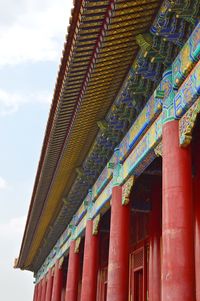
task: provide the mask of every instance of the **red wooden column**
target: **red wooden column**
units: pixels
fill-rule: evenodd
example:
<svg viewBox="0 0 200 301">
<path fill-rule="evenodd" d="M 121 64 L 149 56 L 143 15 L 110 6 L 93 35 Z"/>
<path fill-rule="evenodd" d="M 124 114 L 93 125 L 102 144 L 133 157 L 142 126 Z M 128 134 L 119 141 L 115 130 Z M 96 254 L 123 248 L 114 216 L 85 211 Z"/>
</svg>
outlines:
<svg viewBox="0 0 200 301">
<path fill-rule="evenodd" d="M 200 301 L 200 192 L 199 194 L 200 188 L 200 142 L 196 140 L 194 146 L 195 150 L 194 155 L 194 166 L 195 170 L 194 181 L 194 195 L 195 215 L 195 268 L 196 288 L 196 301 Z"/>
<path fill-rule="evenodd" d="M 161 228 L 161 199 L 162 195 L 161 193 L 162 187 L 161 183 L 157 183 L 159 184 L 154 185 L 152 195 L 151 194 L 152 202 L 152 210 L 150 216 L 150 237 L 149 260 L 149 301 L 160 301 L 161 299 L 161 254 L 160 250 L 161 244 L 160 246 Z"/>
<path fill-rule="evenodd" d="M 111 216 L 110 231 L 109 259 L 108 264 L 108 273 L 107 296 L 107 301 L 128 301 L 129 272 L 129 250 L 130 216 L 130 204 L 122 205 L 122 187 L 118 186 L 114 186 L 112 190 Z"/>
<path fill-rule="evenodd" d="M 52 292 L 52 297 L 51 301 L 61 301 L 62 285 L 63 277 L 63 273 L 61 265 L 59 261 L 60 260 L 58 260 L 55 265 L 54 276 Z"/>
<path fill-rule="evenodd" d="M 65 287 L 63 287 L 61 295 L 61 301 L 65 301 Z"/>
<path fill-rule="evenodd" d="M 34 288 L 34 290 L 33 301 L 37 301 L 38 288 L 38 284 L 36 284 Z"/>
<path fill-rule="evenodd" d="M 68 266 L 67 277 L 66 288 L 65 301 L 77 301 L 78 295 L 79 274 L 80 266 L 80 257 L 79 250 L 76 250 L 76 243 L 73 239 L 71 242 L 69 254 Z"/>
<path fill-rule="evenodd" d="M 83 267 L 82 281 L 81 296 L 81 301 L 95 301 L 96 299 L 97 287 L 97 280 L 99 261 L 99 234 L 93 234 L 93 221 L 91 220 L 87 220 L 85 238 L 84 250 Z"/>
<path fill-rule="evenodd" d="M 191 157 L 190 148 L 181 148 L 179 145 L 179 136 L 178 121 L 174 120 L 164 124 L 163 129 L 163 208 L 162 231 L 162 301 L 194 301 L 194 252 L 193 229 L 193 216 L 192 193 L 192 182 Z"/>
<path fill-rule="evenodd" d="M 40 282 L 38 284 L 38 290 L 37 297 L 37 301 L 41 301 L 42 289 L 42 280 L 40 280 Z"/>
<path fill-rule="evenodd" d="M 51 301 L 52 295 L 53 280 L 53 276 L 52 269 L 49 269 L 47 277 L 47 285 L 46 292 L 45 301 Z"/>
<path fill-rule="evenodd" d="M 41 290 L 40 297 L 40 301 L 44 301 L 42 300 L 43 292 L 43 287 L 44 289 L 43 281 L 44 283 L 44 278 L 42 278 L 41 283 Z"/>
<path fill-rule="evenodd" d="M 45 301 L 46 291 L 46 285 L 47 285 L 46 281 L 46 277 L 44 277 L 42 281 L 42 290 L 41 297 L 41 301 Z"/>
</svg>

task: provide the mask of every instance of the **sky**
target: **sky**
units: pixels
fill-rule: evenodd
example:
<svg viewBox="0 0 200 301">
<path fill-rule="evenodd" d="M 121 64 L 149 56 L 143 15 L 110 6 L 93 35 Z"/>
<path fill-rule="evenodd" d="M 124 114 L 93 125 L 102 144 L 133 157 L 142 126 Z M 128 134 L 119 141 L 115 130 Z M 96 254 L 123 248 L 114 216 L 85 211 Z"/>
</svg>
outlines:
<svg viewBox="0 0 200 301">
<path fill-rule="evenodd" d="M 0 300 L 7 301 L 31 301 L 33 293 L 33 273 L 13 269 L 14 258 L 18 256 L 22 239 L 26 218 L 30 201 L 47 121 L 64 43 L 72 7 L 72 0 L 0 0 Z"/>
</svg>

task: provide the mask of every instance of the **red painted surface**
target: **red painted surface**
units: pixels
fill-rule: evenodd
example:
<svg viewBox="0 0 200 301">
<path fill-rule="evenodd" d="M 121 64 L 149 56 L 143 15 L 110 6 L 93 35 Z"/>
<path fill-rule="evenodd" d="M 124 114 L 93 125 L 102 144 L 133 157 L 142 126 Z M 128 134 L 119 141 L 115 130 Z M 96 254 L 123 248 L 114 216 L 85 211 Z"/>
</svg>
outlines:
<svg viewBox="0 0 200 301">
<path fill-rule="evenodd" d="M 42 281 L 41 279 L 38 285 L 38 288 L 37 301 L 41 301 L 42 289 Z"/>
<path fill-rule="evenodd" d="M 143 301 L 144 301 L 143 297 L 144 293 L 144 288 L 143 283 L 144 277 L 143 273 L 144 275 L 143 269 L 141 269 L 137 271 L 134 274 L 134 299 L 132 300 Z"/>
<path fill-rule="evenodd" d="M 65 287 L 63 287 L 61 295 L 61 301 L 65 301 L 65 294 L 66 290 L 65 292 Z"/>
<path fill-rule="evenodd" d="M 63 277 L 63 273 L 59 263 L 59 261 L 57 261 L 55 265 L 54 278 L 52 292 L 52 297 L 51 301 L 60 301 L 61 299 L 62 287 Z"/>
<path fill-rule="evenodd" d="M 99 262 L 99 235 L 94 235 L 92 234 L 93 222 L 92 220 L 88 220 L 86 226 L 85 242 L 84 249 L 83 269 L 82 280 L 81 297 L 81 301 L 95 301 L 96 299 L 97 287 L 97 278 Z"/>
<path fill-rule="evenodd" d="M 181 148 L 179 144 L 178 121 L 167 122 L 163 127 L 163 208 L 162 231 L 162 301 L 194 301 L 194 257 L 193 224 L 192 184 L 191 157 L 190 148 Z"/>
<path fill-rule="evenodd" d="M 160 301 L 161 299 L 161 259 L 160 248 L 161 226 L 161 196 L 162 198 L 161 191 L 161 183 L 158 183 L 158 185 L 154 185 L 151 197 L 152 203 L 152 210 L 150 214 L 150 231 L 149 254 L 149 278 L 148 276 L 149 282 L 149 301 Z"/>
<path fill-rule="evenodd" d="M 47 282 L 46 284 L 46 278 L 44 277 L 42 281 L 42 290 L 41 297 L 41 301 L 45 301 L 46 291 L 46 286 Z"/>
<path fill-rule="evenodd" d="M 195 151 L 193 158 L 194 156 L 194 162 L 195 174 L 193 183 L 194 193 L 195 216 L 195 268 L 196 288 L 196 301 L 200 301 L 200 142 L 198 139 L 198 143 L 196 140 L 194 145 Z"/>
<path fill-rule="evenodd" d="M 107 287 L 107 267 L 105 267 L 100 269 L 99 270 L 98 275 L 98 279 L 97 284 L 98 282 L 97 293 L 97 301 L 106 301 Z"/>
<path fill-rule="evenodd" d="M 44 277 L 41 281 L 41 297 L 40 295 L 41 301 L 42 301 L 43 294 L 44 290 Z"/>
<path fill-rule="evenodd" d="M 72 241 L 70 247 L 69 257 L 68 266 L 67 277 L 66 288 L 65 301 L 77 301 L 78 295 L 79 276 L 80 266 L 80 255 L 79 253 L 75 253 L 75 241 Z"/>
<path fill-rule="evenodd" d="M 33 301 L 37 301 L 38 285 L 36 284 L 34 288 L 34 290 Z"/>
<path fill-rule="evenodd" d="M 112 193 L 111 215 L 110 234 L 109 254 L 108 273 L 107 298 L 107 301 L 128 301 L 129 272 L 129 248 L 130 214 L 130 205 L 122 206 L 122 189 L 119 185 L 113 188 Z"/>
<path fill-rule="evenodd" d="M 78 297 L 77 301 L 80 301 L 81 299 L 81 289 L 82 283 L 82 279 L 79 280 L 78 291 Z"/>
<path fill-rule="evenodd" d="M 51 301 L 52 294 L 53 280 L 53 276 L 52 271 L 53 270 L 49 269 L 47 277 L 47 285 L 46 292 L 45 301 Z"/>
</svg>

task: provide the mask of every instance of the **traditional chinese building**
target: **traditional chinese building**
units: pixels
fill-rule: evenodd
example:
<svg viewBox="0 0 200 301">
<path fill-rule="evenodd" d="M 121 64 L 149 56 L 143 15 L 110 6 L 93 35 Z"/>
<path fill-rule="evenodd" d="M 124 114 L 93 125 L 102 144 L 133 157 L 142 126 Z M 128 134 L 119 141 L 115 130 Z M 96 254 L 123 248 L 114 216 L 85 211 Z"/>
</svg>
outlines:
<svg viewBox="0 0 200 301">
<path fill-rule="evenodd" d="M 34 272 L 35 282 L 34 301 L 200 301 L 200 119 L 197 115 L 200 111 L 200 0 L 176 0 L 172 1 L 144 0 L 75 0 L 54 94 L 35 182 L 24 235 L 19 256 L 14 265 L 18 268 Z"/>
</svg>

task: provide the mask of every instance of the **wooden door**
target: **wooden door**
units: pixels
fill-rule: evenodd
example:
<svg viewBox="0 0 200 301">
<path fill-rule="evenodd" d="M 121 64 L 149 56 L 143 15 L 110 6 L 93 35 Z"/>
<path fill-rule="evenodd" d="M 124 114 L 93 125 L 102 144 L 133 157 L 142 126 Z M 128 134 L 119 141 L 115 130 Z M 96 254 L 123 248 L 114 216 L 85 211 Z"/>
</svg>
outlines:
<svg viewBox="0 0 200 301">
<path fill-rule="evenodd" d="M 143 282 L 143 269 L 139 270 L 134 272 L 134 301 L 143 301 L 143 289 L 144 291 Z"/>
<path fill-rule="evenodd" d="M 141 248 L 135 250 L 134 252 L 130 254 L 130 288 L 129 293 L 130 291 L 129 297 L 130 301 L 146 301 L 147 295 L 147 280 L 146 257 L 146 251 L 145 247 L 139 247 Z"/>
</svg>

